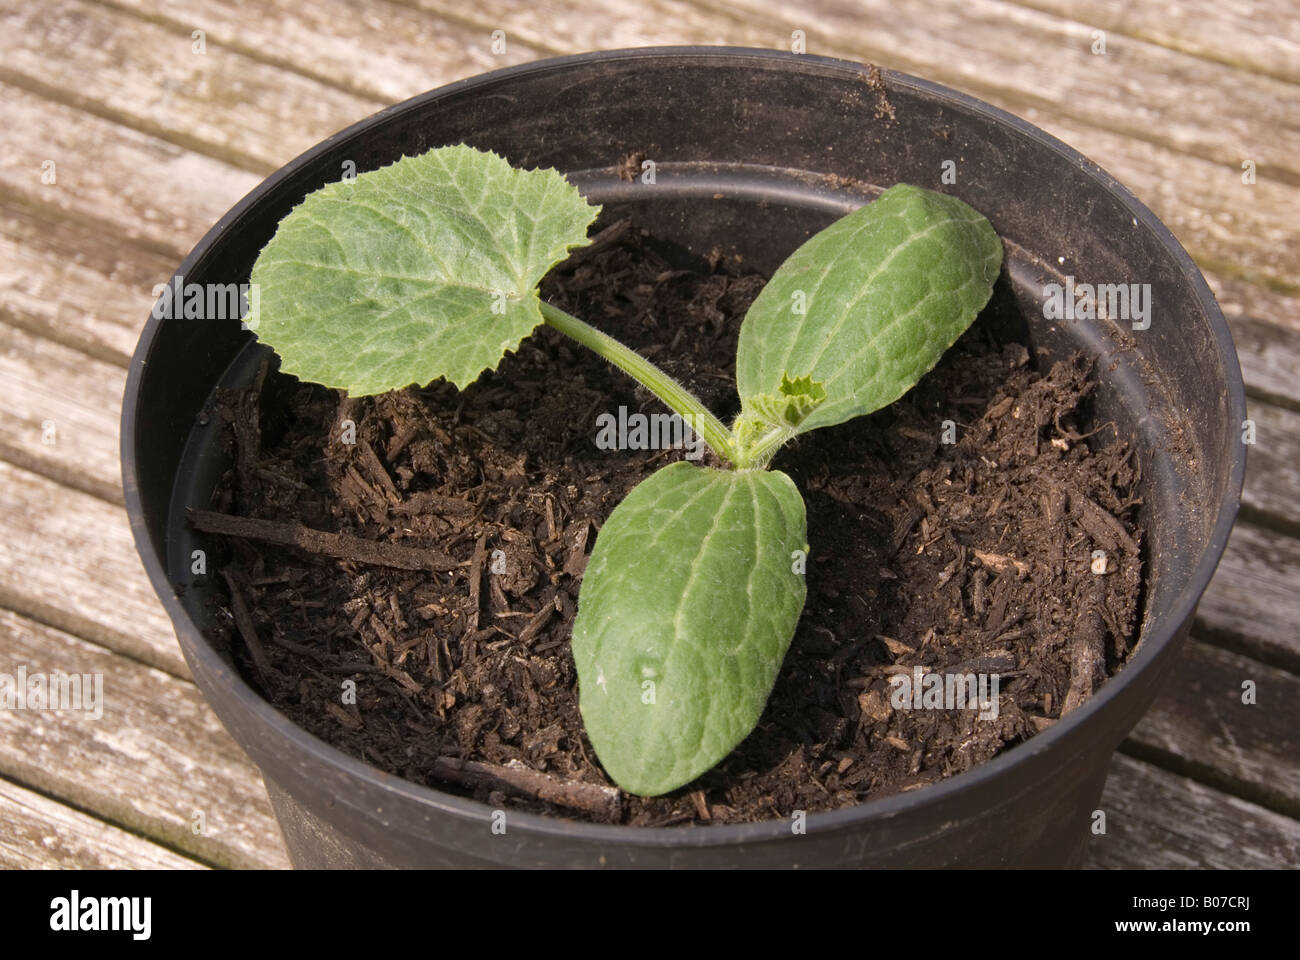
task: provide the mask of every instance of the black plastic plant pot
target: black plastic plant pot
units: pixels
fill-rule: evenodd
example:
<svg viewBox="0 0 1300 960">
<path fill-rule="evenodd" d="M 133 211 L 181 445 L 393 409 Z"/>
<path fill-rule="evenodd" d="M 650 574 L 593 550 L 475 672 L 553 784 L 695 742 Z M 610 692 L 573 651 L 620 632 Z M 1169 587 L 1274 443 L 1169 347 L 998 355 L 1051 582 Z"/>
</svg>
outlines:
<svg viewBox="0 0 1300 960">
<path fill-rule="evenodd" d="M 1150 211 L 1088 159 L 1020 119 L 933 83 L 849 62 L 744 48 L 655 48 L 598 53 L 536 62 L 452 84 L 374 115 L 311 149 L 266 180 L 213 228 L 176 271 L 186 284 L 241 284 L 279 222 L 306 194 L 342 176 L 349 160 L 359 173 L 441 145 L 463 143 L 496 151 L 520 167 L 557 167 L 592 200 L 629 214 L 659 237 L 703 254 L 718 246 L 769 272 L 810 235 L 897 181 L 953 192 L 987 216 L 1005 243 L 1007 258 L 998 296 L 1036 357 L 1082 350 L 1099 359 L 1094 418 L 1135 439 L 1141 471 L 1144 578 L 1138 649 L 1090 700 L 1045 731 L 968 771 L 920 789 L 808 817 L 799 832 L 788 819 L 743 825 L 653 828 L 599 825 L 510 811 L 503 835 L 489 805 L 400 779 L 346 755 L 294 725 L 247 684 L 209 630 L 212 586 L 194 582 L 189 566 L 195 536 L 183 519 L 186 506 L 206 506 L 219 473 L 219 434 L 199 416 L 215 386 L 246 368 L 252 337 L 236 319 L 150 319 L 132 361 L 123 414 L 122 459 L 127 504 L 140 556 L 171 618 L 196 681 L 227 728 L 261 769 L 294 863 L 300 867 L 666 867 L 1069 866 L 1082 861 L 1113 751 L 1151 703 L 1182 643 L 1234 523 L 1244 471 L 1244 393 L 1236 355 L 1221 311 L 1191 259 Z M 1074 282 L 1150 285 L 1146 319 L 1045 319 L 1046 286 Z M 655 161 L 655 183 L 619 178 L 620 161 L 631 152 Z"/>
</svg>

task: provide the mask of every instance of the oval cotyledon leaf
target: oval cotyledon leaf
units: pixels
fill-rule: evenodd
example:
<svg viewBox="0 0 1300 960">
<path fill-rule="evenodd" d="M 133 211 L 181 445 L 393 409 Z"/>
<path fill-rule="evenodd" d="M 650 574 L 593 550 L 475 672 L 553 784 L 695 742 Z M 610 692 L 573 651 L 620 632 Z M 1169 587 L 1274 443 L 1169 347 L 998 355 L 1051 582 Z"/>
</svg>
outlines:
<svg viewBox="0 0 1300 960">
<path fill-rule="evenodd" d="M 658 470 L 634 489 L 613 511 L 599 534 L 584 576 L 572 640 L 584 727 L 605 770 L 622 789 L 644 796 L 659 795 L 689 782 L 725 757 L 757 724 L 795 630 L 806 597 L 802 559 L 807 550 L 805 505 L 791 478 L 778 471 L 725 471 L 678 462 Z"/>
<path fill-rule="evenodd" d="M 783 263 L 752 304 L 742 324 L 737 353 L 737 384 L 742 403 L 741 423 L 752 433 L 765 422 L 764 406 L 783 394 L 782 383 L 811 382 L 825 393 L 802 420 L 786 429 L 786 437 L 867 414 L 896 400 L 932 368 L 988 302 L 1002 263 L 1002 243 L 986 218 L 955 197 L 908 185 L 895 185 L 868 204 L 814 235 Z"/>
<path fill-rule="evenodd" d="M 587 229 L 599 211 L 554 169 L 519 170 L 498 155 L 462 145 L 438 148 L 315 190 L 285 218 L 255 263 L 250 278 L 259 300 L 256 334 L 280 355 L 282 371 L 359 397 L 444 378 L 462 389 L 497 363 L 542 321 L 536 290 L 544 274 L 573 248 L 587 243 Z"/>
</svg>

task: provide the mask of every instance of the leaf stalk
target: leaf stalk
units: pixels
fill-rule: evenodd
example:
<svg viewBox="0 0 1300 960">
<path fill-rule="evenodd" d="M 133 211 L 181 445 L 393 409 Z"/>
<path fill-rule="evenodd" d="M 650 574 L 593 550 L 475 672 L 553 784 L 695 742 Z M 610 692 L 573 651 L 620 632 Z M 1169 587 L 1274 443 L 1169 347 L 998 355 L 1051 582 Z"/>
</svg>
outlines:
<svg viewBox="0 0 1300 960">
<path fill-rule="evenodd" d="M 561 309 L 543 301 L 539 307 L 546 323 L 599 355 L 632 377 L 652 392 L 699 434 L 718 457 L 736 466 L 736 455 L 731 432 L 688 390 L 650 361 L 611 337 Z"/>
</svg>

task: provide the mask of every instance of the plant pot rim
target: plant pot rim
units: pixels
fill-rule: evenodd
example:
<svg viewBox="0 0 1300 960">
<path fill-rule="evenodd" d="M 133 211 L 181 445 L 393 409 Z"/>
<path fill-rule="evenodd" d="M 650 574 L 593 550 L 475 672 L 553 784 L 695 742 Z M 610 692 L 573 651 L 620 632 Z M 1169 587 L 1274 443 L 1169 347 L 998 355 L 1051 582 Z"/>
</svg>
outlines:
<svg viewBox="0 0 1300 960">
<path fill-rule="evenodd" d="M 259 695 L 223 660 L 178 599 L 150 537 L 136 475 L 140 386 L 147 360 L 164 320 L 150 315 L 131 360 L 122 410 L 121 456 L 125 501 L 136 546 L 149 578 L 175 626 L 205 640 L 184 650 L 187 657 L 199 659 L 208 673 L 225 679 L 237 704 L 263 726 L 291 743 L 300 754 L 382 791 L 401 795 L 431 811 L 470 822 L 489 822 L 494 808 L 484 803 L 405 780 L 348 755 L 297 726 Z M 1190 577 L 1158 629 L 1140 637 L 1138 647 L 1116 675 L 1106 680 L 1086 703 L 1044 731 L 973 768 L 917 790 L 807 816 L 808 834 L 882 820 L 938 803 L 1009 773 L 1068 737 L 1135 681 L 1142 667 L 1178 637 L 1179 625 L 1190 619 L 1219 562 L 1237 515 L 1245 467 L 1245 445 L 1232 459 L 1224 496 L 1207 543 Z M 383 110 L 348 127 L 307 150 L 261 182 L 214 225 L 177 268 L 176 275 L 187 275 L 231 225 L 316 157 L 434 99 L 488 89 L 502 81 L 566 70 L 574 65 L 644 59 L 743 62 L 776 69 L 795 62 L 805 72 L 866 77 L 870 66 L 847 60 L 759 48 L 716 46 L 657 46 L 601 51 L 553 58 L 507 67 L 445 85 Z M 1124 204 L 1134 220 L 1153 235 L 1191 281 L 1206 315 L 1227 385 L 1230 425 L 1246 417 L 1244 386 L 1230 331 L 1213 295 L 1191 257 L 1153 213 L 1116 180 L 1077 151 L 1020 118 L 943 85 L 881 68 L 886 85 L 956 104 L 997 125 L 1007 126 L 1066 158 Z M 602 843 L 665 848 L 709 847 L 770 841 L 789 834 L 790 824 L 784 819 L 692 829 L 597 824 L 512 810 L 511 819 L 526 831 Z"/>
</svg>

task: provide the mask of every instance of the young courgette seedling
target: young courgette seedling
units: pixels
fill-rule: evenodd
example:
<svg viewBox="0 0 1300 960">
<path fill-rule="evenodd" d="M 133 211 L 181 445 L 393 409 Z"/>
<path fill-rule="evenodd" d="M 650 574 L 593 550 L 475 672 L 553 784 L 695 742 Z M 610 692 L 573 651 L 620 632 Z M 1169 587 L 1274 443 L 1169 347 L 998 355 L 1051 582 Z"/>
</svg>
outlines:
<svg viewBox="0 0 1300 960">
<path fill-rule="evenodd" d="M 464 389 L 544 321 L 620 367 L 691 424 L 728 469 L 676 462 L 650 475 L 617 506 L 599 533 L 582 585 L 572 639 L 584 725 L 610 778 L 632 794 L 657 795 L 686 784 L 725 757 L 757 724 L 805 603 L 806 518 L 804 501 L 789 476 L 766 466 L 782 445 L 802 433 L 872 412 L 896 400 L 932 368 L 988 301 L 1002 261 L 1002 244 L 987 220 L 959 199 L 902 184 L 811 237 L 782 264 L 749 309 L 741 328 L 736 361 L 741 413 L 728 429 L 688 391 L 642 356 L 537 296 L 540 279 L 573 248 L 587 244 L 587 229 L 599 213 L 554 169 L 519 170 L 500 157 L 461 145 L 434 150 L 317 190 L 285 217 L 251 271 L 261 297 L 258 336 L 280 354 L 282 371 L 356 395 L 371 395 L 443 378 Z"/>
</svg>

